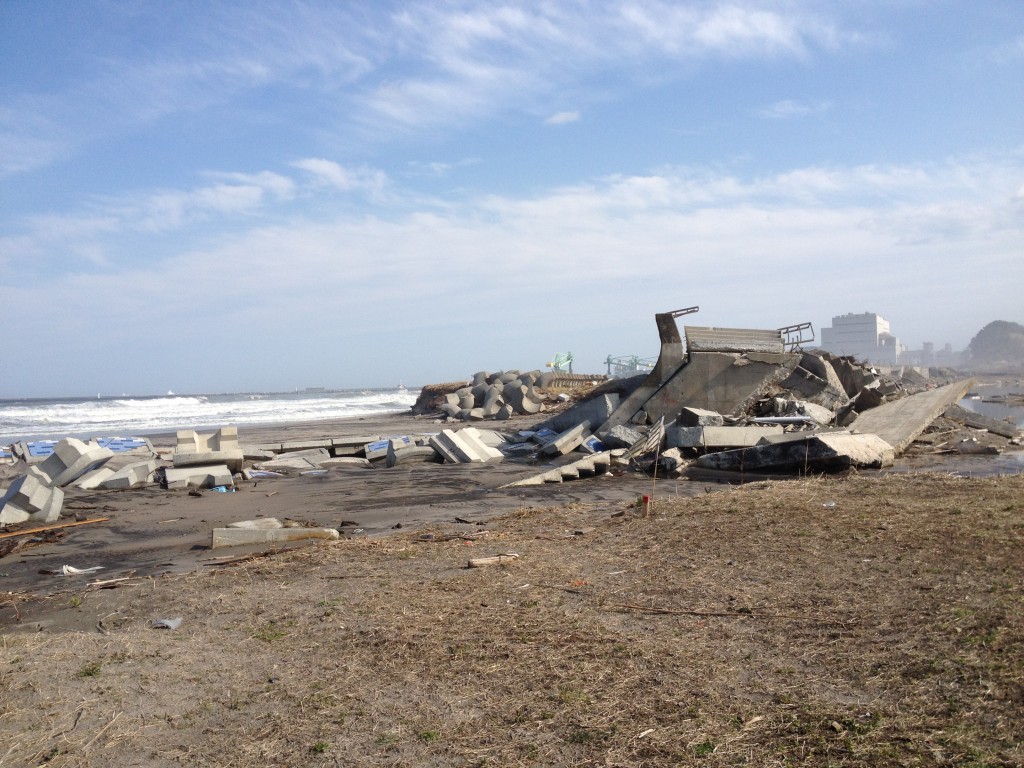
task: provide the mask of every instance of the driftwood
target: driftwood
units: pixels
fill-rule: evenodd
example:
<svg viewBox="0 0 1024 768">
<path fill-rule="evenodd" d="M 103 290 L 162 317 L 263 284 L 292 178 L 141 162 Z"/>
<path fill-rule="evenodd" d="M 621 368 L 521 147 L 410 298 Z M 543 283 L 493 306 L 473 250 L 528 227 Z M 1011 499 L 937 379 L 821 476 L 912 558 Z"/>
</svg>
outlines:
<svg viewBox="0 0 1024 768">
<path fill-rule="evenodd" d="M 469 559 L 467 566 L 469 568 L 474 568 L 505 564 L 513 562 L 519 558 L 519 555 L 515 553 L 505 553 L 494 556 Z"/>
<path fill-rule="evenodd" d="M 5 533 L 0 534 L 0 539 L 49 531 L 59 529 L 89 524 L 108 521 L 110 517 L 103 517 L 99 518 L 94 518 L 82 521 L 68 522 Z"/>
</svg>

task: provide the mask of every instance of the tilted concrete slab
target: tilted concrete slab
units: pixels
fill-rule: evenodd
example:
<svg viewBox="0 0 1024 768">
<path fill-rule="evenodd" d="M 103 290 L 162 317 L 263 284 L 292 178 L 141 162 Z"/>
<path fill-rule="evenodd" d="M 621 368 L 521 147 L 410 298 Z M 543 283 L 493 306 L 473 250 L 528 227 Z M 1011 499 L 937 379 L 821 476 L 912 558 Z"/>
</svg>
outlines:
<svg viewBox="0 0 1024 768">
<path fill-rule="evenodd" d="M 339 530 L 331 528 L 298 528 L 257 529 L 241 528 L 217 528 L 212 531 L 211 548 L 288 542 L 309 539 L 321 539 L 334 540 L 340 538 Z"/>
<path fill-rule="evenodd" d="M 966 379 L 932 390 L 923 392 L 895 401 L 884 404 L 858 415 L 850 427 L 851 432 L 858 434 L 875 434 L 894 448 L 898 456 L 940 415 L 951 405 L 960 401 L 973 384 L 973 379 Z"/>
<path fill-rule="evenodd" d="M 1013 439 L 1021 431 L 1016 425 L 1007 421 L 999 420 L 967 410 L 956 403 L 945 409 L 943 415 L 966 426 L 976 429 L 983 429 L 994 434 Z"/>
<path fill-rule="evenodd" d="M 860 434 L 826 433 L 809 435 L 805 440 L 795 440 L 778 443 L 766 443 L 752 447 L 707 454 L 697 459 L 697 466 L 710 469 L 745 472 L 773 472 L 783 471 L 800 473 L 841 471 L 852 467 L 863 468 L 880 468 L 892 465 L 896 453 L 890 445 L 874 434 Z"/>
<path fill-rule="evenodd" d="M 585 421 L 591 424 L 602 424 L 607 421 L 619 406 L 620 400 L 618 393 L 607 393 L 575 405 L 537 425 L 535 429 L 548 428 L 557 432 L 561 432 Z"/>
</svg>

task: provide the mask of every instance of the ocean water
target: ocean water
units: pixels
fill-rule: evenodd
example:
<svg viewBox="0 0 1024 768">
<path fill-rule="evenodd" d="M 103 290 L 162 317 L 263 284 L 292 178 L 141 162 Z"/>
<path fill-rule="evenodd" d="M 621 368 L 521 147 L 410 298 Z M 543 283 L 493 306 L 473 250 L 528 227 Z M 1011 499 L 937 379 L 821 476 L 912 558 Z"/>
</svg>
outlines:
<svg viewBox="0 0 1024 768">
<path fill-rule="evenodd" d="M 238 427 L 368 416 L 407 411 L 415 402 L 418 391 L 396 388 L 387 390 L 304 391 L 285 393 L 250 393 L 137 397 L 119 397 L 0 400 L 0 446 L 23 440 L 124 435 L 144 435 L 184 429 L 200 429 L 230 425 Z"/>
</svg>

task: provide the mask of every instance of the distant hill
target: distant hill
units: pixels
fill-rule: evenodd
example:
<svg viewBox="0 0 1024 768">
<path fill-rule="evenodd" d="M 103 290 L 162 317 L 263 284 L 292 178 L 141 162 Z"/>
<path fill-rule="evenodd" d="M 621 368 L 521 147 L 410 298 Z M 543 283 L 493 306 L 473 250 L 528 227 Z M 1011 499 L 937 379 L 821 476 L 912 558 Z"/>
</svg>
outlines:
<svg viewBox="0 0 1024 768">
<path fill-rule="evenodd" d="M 999 363 L 1024 364 L 1024 327 L 1016 322 L 1000 321 L 992 321 L 978 332 L 968 345 L 968 351 L 972 364 L 990 365 Z"/>
</svg>

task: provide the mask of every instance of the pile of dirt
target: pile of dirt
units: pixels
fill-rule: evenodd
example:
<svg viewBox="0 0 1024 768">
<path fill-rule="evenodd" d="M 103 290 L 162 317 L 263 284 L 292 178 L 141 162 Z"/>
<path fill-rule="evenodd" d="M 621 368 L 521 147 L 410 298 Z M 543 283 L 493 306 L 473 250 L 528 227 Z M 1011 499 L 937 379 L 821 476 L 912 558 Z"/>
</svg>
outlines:
<svg viewBox="0 0 1024 768">
<path fill-rule="evenodd" d="M 585 503 L 516 512 L 481 526 L 451 523 L 380 539 L 349 540 L 269 557 L 247 557 L 188 575 L 121 582 L 119 589 L 80 588 L 38 600 L 11 595 L 0 602 L 0 765 L 468 766 L 567 765 L 1020 765 L 1024 760 L 1024 594 L 1024 476 L 975 479 L 906 474 L 759 483 L 683 499 L 659 484 L 650 518 L 631 504 Z M 518 553 L 510 565 L 467 570 L 469 557 Z M 177 630 L 150 628 L 154 618 L 183 618 Z"/>
</svg>

